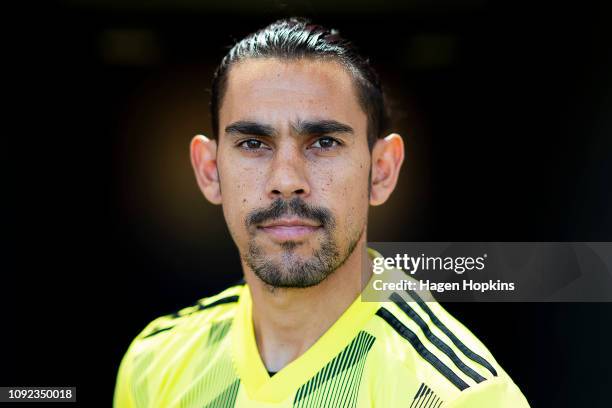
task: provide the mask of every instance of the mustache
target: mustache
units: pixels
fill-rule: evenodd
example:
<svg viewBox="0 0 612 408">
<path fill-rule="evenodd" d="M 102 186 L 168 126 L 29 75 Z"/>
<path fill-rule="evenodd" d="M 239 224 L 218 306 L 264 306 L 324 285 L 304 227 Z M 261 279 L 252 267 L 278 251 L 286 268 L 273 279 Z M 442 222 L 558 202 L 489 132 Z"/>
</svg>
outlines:
<svg viewBox="0 0 612 408">
<path fill-rule="evenodd" d="M 332 229 L 335 225 L 334 218 L 330 210 L 326 208 L 307 204 L 299 196 L 287 201 L 280 198 L 276 199 L 268 208 L 252 210 L 247 216 L 245 222 L 247 229 L 258 224 L 268 221 L 272 221 L 287 216 L 294 215 L 298 217 L 315 221 L 322 225 L 325 229 Z"/>
</svg>

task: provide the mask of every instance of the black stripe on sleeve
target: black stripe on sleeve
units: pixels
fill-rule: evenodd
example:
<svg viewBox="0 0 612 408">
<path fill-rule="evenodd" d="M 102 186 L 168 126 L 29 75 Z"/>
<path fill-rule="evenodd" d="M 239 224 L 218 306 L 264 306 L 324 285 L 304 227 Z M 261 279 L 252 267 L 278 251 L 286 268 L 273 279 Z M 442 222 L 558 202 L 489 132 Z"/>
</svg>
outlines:
<svg viewBox="0 0 612 408">
<path fill-rule="evenodd" d="M 148 338 L 157 334 L 164 331 L 172 329 L 175 326 L 168 326 L 170 327 L 166 327 L 153 330 L 152 332 L 141 338 Z"/>
<path fill-rule="evenodd" d="M 234 296 L 230 296 L 223 298 L 219 299 L 208 304 L 203 304 L 197 303 L 198 309 L 189 313 L 183 315 L 179 315 L 178 312 L 172 313 L 169 317 L 173 318 L 173 319 L 190 315 L 198 311 L 208 309 L 223 304 L 237 302 L 240 296 L 236 295 Z M 148 338 L 157 334 L 161 332 L 169 330 L 176 326 L 173 323 L 172 325 L 160 328 L 160 327 L 154 328 L 151 332 L 141 338 Z"/>
<path fill-rule="evenodd" d="M 479 383 L 485 380 L 485 378 L 461 361 L 454 351 L 445 343 L 433 333 L 426 323 L 410 306 L 400 295 L 394 292 L 390 298 L 399 308 L 419 326 L 429 341 L 433 344 L 440 350 L 445 353 L 460 370 L 471 378 L 476 382 Z"/>
<path fill-rule="evenodd" d="M 230 296 L 223 298 L 217 300 L 205 305 L 201 304 L 198 305 L 198 311 L 207 309 L 223 304 L 229 303 L 233 303 L 238 301 L 239 297 L 238 295 L 233 295 L 235 296 Z"/>
<path fill-rule="evenodd" d="M 212 308 L 219 305 L 224 304 L 236 302 L 240 299 L 238 295 L 233 295 L 235 296 L 230 296 L 222 298 L 207 304 L 203 304 L 198 302 L 191 307 L 197 306 L 197 309 L 188 313 L 180 316 L 178 311 L 171 314 L 170 317 L 176 318 L 186 316 L 195 313 L 195 312 L 207 309 Z"/>
<path fill-rule="evenodd" d="M 375 314 L 380 317 L 388 323 L 396 332 L 409 341 L 415 350 L 440 373 L 461 390 L 469 388 L 469 385 L 458 376 L 423 345 L 414 332 L 413 332 L 396 318 L 394 315 L 382 306 Z"/>
<path fill-rule="evenodd" d="M 433 323 L 447 336 L 464 355 L 486 368 L 495 376 L 497 376 L 497 372 L 491 364 L 482 357 L 471 350 L 456 337 L 435 315 L 423 300 L 418 295 L 415 291 L 407 290 L 406 291 L 428 315 Z"/>
</svg>

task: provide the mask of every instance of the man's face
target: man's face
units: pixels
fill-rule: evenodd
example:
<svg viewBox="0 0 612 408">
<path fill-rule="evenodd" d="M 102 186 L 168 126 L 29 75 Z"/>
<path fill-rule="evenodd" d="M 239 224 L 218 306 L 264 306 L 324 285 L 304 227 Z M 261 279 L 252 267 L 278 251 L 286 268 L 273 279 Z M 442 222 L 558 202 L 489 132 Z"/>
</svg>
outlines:
<svg viewBox="0 0 612 408">
<path fill-rule="evenodd" d="M 298 60 L 250 59 L 233 66 L 229 73 L 226 90 L 219 114 L 219 134 L 217 160 L 224 216 L 242 258 L 261 280 L 274 287 L 306 287 L 318 284 L 346 260 L 363 234 L 367 220 L 370 155 L 367 142 L 367 118 L 358 101 L 352 77 L 344 67 L 337 62 L 307 59 Z"/>
</svg>

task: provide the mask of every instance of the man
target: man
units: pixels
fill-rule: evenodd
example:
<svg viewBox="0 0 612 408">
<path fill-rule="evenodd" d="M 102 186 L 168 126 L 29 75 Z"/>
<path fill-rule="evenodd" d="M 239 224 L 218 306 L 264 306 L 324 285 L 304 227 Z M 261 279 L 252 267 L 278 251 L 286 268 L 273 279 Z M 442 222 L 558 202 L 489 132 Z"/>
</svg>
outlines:
<svg viewBox="0 0 612 408">
<path fill-rule="evenodd" d="M 222 61 L 213 80 L 211 104 L 214 138 L 196 136 L 190 144 L 191 159 L 198 185 L 209 202 L 222 205 L 224 216 L 241 258 L 245 281 L 172 315 L 163 316 L 151 322 L 131 344 L 120 366 L 114 400 L 116 407 L 528 407 L 521 392 L 478 339 L 437 304 L 396 292 L 387 302 L 364 302 L 360 296 L 365 281 L 369 279 L 374 251 L 366 247 L 368 205 L 383 205 L 395 188 L 404 155 L 403 141 L 397 133 L 384 137 L 386 119 L 383 94 L 377 76 L 364 58 L 338 33 L 299 19 L 280 20 L 238 42 Z M 362 276 L 362 265 L 370 272 Z"/>
</svg>

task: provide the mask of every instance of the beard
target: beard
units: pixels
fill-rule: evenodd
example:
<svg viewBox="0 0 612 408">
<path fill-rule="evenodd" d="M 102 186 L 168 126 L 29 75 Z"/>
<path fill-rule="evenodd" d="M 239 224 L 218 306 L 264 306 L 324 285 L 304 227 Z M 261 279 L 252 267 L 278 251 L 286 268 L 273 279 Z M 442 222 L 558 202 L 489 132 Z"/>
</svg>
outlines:
<svg viewBox="0 0 612 408">
<path fill-rule="evenodd" d="M 243 260 L 253 271 L 257 277 L 272 288 L 305 288 L 315 286 L 319 284 L 345 263 L 354 250 L 363 232 L 365 225 L 359 231 L 353 232 L 347 240 L 346 250 L 342 251 L 338 243 L 334 238 L 336 227 L 335 218 L 328 209 L 309 205 L 300 198 L 296 197 L 287 202 L 281 199 L 276 199 L 268 209 L 252 211 L 247 217 L 245 223 L 250 235 L 248 249 L 243 256 Z M 265 253 L 261 246 L 256 243 L 254 226 L 265 221 L 273 220 L 290 215 L 295 215 L 301 218 L 317 221 L 322 227 L 323 237 L 319 239 L 319 247 L 313 250 L 310 256 L 304 257 L 297 254 L 295 250 L 300 244 L 294 241 L 287 241 L 280 244 L 280 259 L 274 259 Z"/>
</svg>

